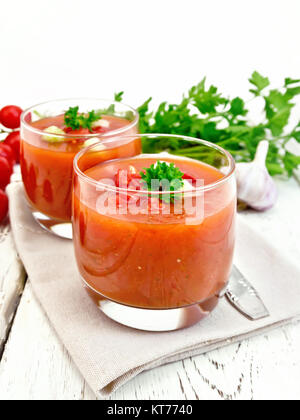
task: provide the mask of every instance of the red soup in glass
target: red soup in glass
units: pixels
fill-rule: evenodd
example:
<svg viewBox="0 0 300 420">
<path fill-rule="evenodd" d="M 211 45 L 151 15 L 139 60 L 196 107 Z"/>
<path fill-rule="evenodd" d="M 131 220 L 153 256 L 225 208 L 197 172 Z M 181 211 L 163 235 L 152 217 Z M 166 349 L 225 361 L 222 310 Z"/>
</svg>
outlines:
<svg viewBox="0 0 300 420">
<path fill-rule="evenodd" d="M 93 143 L 102 142 L 104 152 L 102 154 L 103 160 L 121 157 L 133 156 L 141 151 L 139 139 L 133 137 L 131 142 L 123 145 L 118 139 L 121 134 L 133 135 L 138 132 L 138 115 L 135 110 L 123 104 L 102 100 L 93 100 L 73 99 L 50 102 L 32 107 L 23 114 L 21 128 L 21 168 L 23 181 L 27 198 L 33 210 L 33 214 L 37 221 L 45 228 L 63 237 L 71 238 L 72 231 L 71 224 L 73 160 L 77 153 Z M 118 138 L 114 145 L 114 139 L 117 134 Z"/>
<path fill-rule="evenodd" d="M 141 139 L 145 150 L 158 150 L 159 153 L 138 153 L 133 157 L 113 159 L 103 162 L 98 144 L 78 154 L 75 160 L 75 174 L 73 208 L 73 224 L 75 252 L 80 275 L 88 292 L 103 312 L 111 318 L 125 325 L 139 329 L 157 331 L 174 330 L 192 325 L 208 315 L 217 305 L 221 294 L 228 282 L 232 266 L 235 238 L 236 188 L 234 160 L 226 151 L 210 143 L 185 137 L 162 135 L 142 135 Z M 190 148 L 197 147 L 199 160 L 171 153 L 174 141 L 187 142 Z M 149 185 L 150 176 L 158 176 L 160 182 Z M 161 151 L 155 146 L 163 143 L 165 148 Z M 162 181 L 166 175 L 167 184 Z"/>
</svg>

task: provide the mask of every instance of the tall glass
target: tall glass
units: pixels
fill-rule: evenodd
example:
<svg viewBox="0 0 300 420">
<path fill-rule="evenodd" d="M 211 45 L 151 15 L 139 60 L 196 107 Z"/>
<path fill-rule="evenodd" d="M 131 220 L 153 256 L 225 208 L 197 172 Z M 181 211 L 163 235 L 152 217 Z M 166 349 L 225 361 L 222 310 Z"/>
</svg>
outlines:
<svg viewBox="0 0 300 420">
<path fill-rule="evenodd" d="M 85 147 L 91 144 L 100 142 L 103 149 L 102 160 L 125 156 L 133 156 L 140 151 L 140 141 L 134 136 L 138 131 L 138 123 L 139 117 L 137 112 L 129 106 L 123 104 L 101 99 L 69 99 L 49 102 L 34 106 L 23 113 L 21 120 L 21 168 L 23 181 L 28 201 L 32 209 L 33 216 L 42 227 L 64 238 L 72 238 L 71 212 L 73 164 L 74 157 Z M 55 127 L 63 125 L 65 112 L 71 107 L 79 107 L 79 113 L 87 113 L 93 110 L 99 110 L 104 113 L 96 133 L 90 133 L 87 129 L 74 132 L 59 132 Z M 119 137 L 124 134 L 133 135 L 131 142 L 123 145 L 119 142 Z"/>
<path fill-rule="evenodd" d="M 143 153 L 130 158 L 116 158 L 104 163 L 101 154 L 101 144 L 92 146 L 80 152 L 74 160 L 73 224 L 75 253 L 80 274 L 87 291 L 102 311 L 108 316 L 118 322 L 137 329 L 156 331 L 167 331 L 186 327 L 194 324 L 209 314 L 215 308 L 227 285 L 232 267 L 235 237 L 236 195 L 235 164 L 230 154 L 219 147 L 208 142 L 187 137 L 155 134 L 140 135 L 143 147 Z M 171 179 L 146 181 L 146 173 L 153 173 L 160 166 L 167 175 L 179 169 L 179 182 Z M 124 143 L 133 141 L 134 137 L 127 136 L 119 139 Z"/>
</svg>

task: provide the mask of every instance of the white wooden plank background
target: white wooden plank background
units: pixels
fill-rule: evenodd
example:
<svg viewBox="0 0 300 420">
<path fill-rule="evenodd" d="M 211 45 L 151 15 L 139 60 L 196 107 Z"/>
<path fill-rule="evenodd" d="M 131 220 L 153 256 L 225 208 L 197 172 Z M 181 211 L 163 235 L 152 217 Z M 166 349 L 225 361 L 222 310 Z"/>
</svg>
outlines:
<svg viewBox="0 0 300 420">
<path fill-rule="evenodd" d="M 10 326 L 13 319 L 18 302 L 24 286 L 25 276 L 25 272 L 21 263 L 16 253 L 8 221 L 0 225 L 0 355 L 1 355 L 3 347 L 8 335 Z"/>
<path fill-rule="evenodd" d="M 199 356 L 165 366 L 143 373 L 114 393 L 111 399 L 191 399 L 210 400 L 267 399 L 300 399 L 300 323 L 278 329 L 262 336 Z M 30 284 L 27 282 L 0 365 L 0 399 L 53 400 L 93 400 L 95 397 L 73 363 L 63 346 L 58 339 L 32 292 Z M 300 197 L 299 188 L 294 179 L 289 182 L 279 182 L 280 198 L 276 208 L 267 213 L 261 214 L 249 212 L 242 216 L 274 243 L 285 248 L 290 257 L 298 261 L 300 257 L 299 241 L 300 233 L 299 219 Z M 15 254 L 10 247 L 10 253 Z M 18 273 L 14 278 L 20 278 Z"/>
</svg>

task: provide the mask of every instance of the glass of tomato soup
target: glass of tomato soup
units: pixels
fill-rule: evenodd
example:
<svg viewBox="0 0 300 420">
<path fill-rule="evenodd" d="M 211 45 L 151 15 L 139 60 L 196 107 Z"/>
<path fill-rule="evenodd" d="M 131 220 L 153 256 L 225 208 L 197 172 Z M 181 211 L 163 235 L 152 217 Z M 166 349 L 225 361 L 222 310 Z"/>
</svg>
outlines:
<svg viewBox="0 0 300 420">
<path fill-rule="evenodd" d="M 86 147 L 99 142 L 103 150 L 99 159 L 106 160 L 134 156 L 141 151 L 140 139 L 135 136 L 138 131 L 138 113 L 130 107 L 121 103 L 98 99 L 68 99 L 49 102 L 32 107 L 23 113 L 21 120 L 21 165 L 22 177 L 28 202 L 32 208 L 33 216 L 42 227 L 62 237 L 72 239 L 71 215 L 72 211 L 72 191 L 73 161 L 76 154 Z M 131 141 L 124 144 L 120 141 L 120 135 L 132 135 Z"/>
<path fill-rule="evenodd" d="M 105 161 L 101 158 L 102 144 L 96 144 L 80 152 L 74 160 L 73 232 L 76 258 L 81 278 L 87 291 L 98 306 L 107 316 L 120 323 L 137 329 L 153 331 L 169 331 L 191 326 L 210 314 L 224 294 L 232 268 L 235 241 L 236 197 L 235 163 L 231 155 L 221 148 L 208 142 L 187 137 L 157 134 L 139 135 L 143 150 L 130 157 L 114 157 Z M 136 136 L 126 136 L 119 139 L 124 145 L 136 141 Z"/>
</svg>

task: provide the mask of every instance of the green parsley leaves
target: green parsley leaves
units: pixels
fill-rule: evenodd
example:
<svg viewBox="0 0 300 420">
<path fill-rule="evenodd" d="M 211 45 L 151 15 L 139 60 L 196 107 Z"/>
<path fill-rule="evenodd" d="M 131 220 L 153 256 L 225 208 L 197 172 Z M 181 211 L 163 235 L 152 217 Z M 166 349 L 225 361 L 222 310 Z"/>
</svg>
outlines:
<svg viewBox="0 0 300 420">
<path fill-rule="evenodd" d="M 174 163 L 169 163 L 158 161 L 150 166 L 150 168 L 144 168 L 145 172 L 141 172 L 140 174 L 146 188 L 150 191 L 160 191 L 175 192 L 180 190 L 184 187 L 183 176 L 184 174 L 176 167 Z M 176 194 L 172 194 L 169 196 L 161 194 L 160 197 L 161 200 L 167 202 L 173 202 L 176 198 Z"/>
<path fill-rule="evenodd" d="M 122 90 L 121 92 L 115 93 L 114 97 L 114 101 L 117 102 L 121 102 L 123 98 L 124 93 Z"/>
<path fill-rule="evenodd" d="M 254 84 L 255 89 L 250 89 L 250 93 L 251 91 L 255 96 L 259 96 L 265 88 L 269 86 L 270 84 L 270 82 L 268 78 L 261 76 L 256 70 L 252 75 L 252 76 L 249 80 L 249 81 L 253 86 Z"/>
<path fill-rule="evenodd" d="M 101 117 L 102 115 L 100 111 L 97 111 L 93 110 L 85 114 L 81 113 L 79 113 L 79 107 L 78 106 L 74 107 L 70 107 L 68 111 L 65 113 L 64 118 L 65 126 L 72 129 L 72 130 L 87 129 L 91 132 L 92 132 L 93 127 L 93 123 L 97 121 L 102 118 Z"/>
<path fill-rule="evenodd" d="M 288 78 L 285 79 L 283 87 L 276 89 L 271 88 L 270 80 L 255 71 L 249 80 L 251 84 L 249 101 L 238 97 L 231 99 L 221 94 L 215 86 L 208 86 L 204 78 L 199 84 L 191 88 L 187 95 L 185 95 L 180 103 L 172 104 L 165 102 L 161 103 L 155 111 L 150 110 L 151 98 L 138 108 L 140 116 L 140 133 L 159 133 L 185 135 L 210 141 L 226 149 L 233 155 L 237 162 L 248 162 L 254 159 L 257 147 L 260 141 L 266 139 L 271 143 L 266 164 L 271 175 L 280 175 L 291 176 L 300 163 L 300 158 L 290 153 L 286 146 L 290 140 L 294 139 L 300 143 L 300 121 L 294 128 L 290 128 L 290 119 L 296 98 L 300 93 L 300 80 Z M 170 146 L 170 141 L 167 148 L 164 140 L 144 143 L 144 152 L 151 153 L 166 151 L 210 163 L 210 157 L 205 158 L 200 150 L 194 145 L 188 145 L 184 142 L 176 141 Z M 260 110 L 262 102 L 264 107 L 260 120 L 254 123 L 248 118 L 249 107 L 256 107 L 256 102 Z"/>
</svg>

